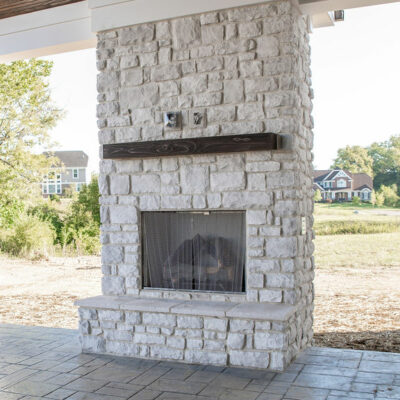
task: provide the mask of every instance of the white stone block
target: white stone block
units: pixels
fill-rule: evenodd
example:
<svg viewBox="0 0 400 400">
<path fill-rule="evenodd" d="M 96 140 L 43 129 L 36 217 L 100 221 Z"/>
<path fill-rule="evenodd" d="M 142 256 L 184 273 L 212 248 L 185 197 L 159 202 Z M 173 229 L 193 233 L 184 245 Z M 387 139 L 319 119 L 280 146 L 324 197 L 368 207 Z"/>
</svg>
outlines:
<svg viewBox="0 0 400 400">
<path fill-rule="evenodd" d="M 269 355 L 267 352 L 245 351 L 235 351 L 233 350 L 229 352 L 229 358 L 231 365 L 245 367 L 260 368 L 264 369 L 268 368 L 269 362 Z"/>
<path fill-rule="evenodd" d="M 230 331 L 232 332 L 249 333 L 253 332 L 254 326 L 254 321 L 250 320 L 245 320 L 234 319 L 230 320 Z"/>
<path fill-rule="evenodd" d="M 283 302 L 282 301 L 282 290 L 273 289 L 270 289 L 266 290 L 260 290 L 259 293 L 260 302 L 279 303 Z"/>
<path fill-rule="evenodd" d="M 123 248 L 120 246 L 102 246 L 102 263 L 105 264 L 117 264 L 122 262 L 123 260 Z"/>
<path fill-rule="evenodd" d="M 109 211 L 110 215 L 110 219 L 111 223 L 116 224 L 133 224 L 137 223 L 137 210 L 135 207 L 125 206 L 112 206 Z"/>
<path fill-rule="evenodd" d="M 106 343 L 104 339 L 100 337 L 96 336 L 92 336 L 84 335 L 80 337 L 80 340 L 82 345 L 82 349 L 84 352 L 97 353 L 104 353 L 106 350 Z"/>
<path fill-rule="evenodd" d="M 267 285 L 268 287 L 277 288 L 288 288 L 290 289 L 295 287 L 295 283 L 294 274 L 271 273 L 270 273 L 267 277 Z"/>
<path fill-rule="evenodd" d="M 163 195 L 161 198 L 161 208 L 166 209 L 190 209 L 191 207 L 191 197 L 193 196 L 187 195 L 181 195 L 171 196 Z"/>
<path fill-rule="evenodd" d="M 103 276 L 102 281 L 102 293 L 105 295 L 121 295 L 125 294 L 125 280 L 123 277 L 113 276 Z"/>
<path fill-rule="evenodd" d="M 151 358 L 152 357 L 158 359 L 183 360 L 184 352 L 181 350 L 169 348 L 158 346 L 151 346 L 150 351 Z"/>
<path fill-rule="evenodd" d="M 227 329 L 227 320 L 218 318 L 204 318 L 204 328 L 208 330 L 218 331 L 225 332 Z"/>
<path fill-rule="evenodd" d="M 279 332 L 256 332 L 254 336 L 254 343 L 256 349 L 267 350 L 283 350 L 287 349 L 288 343 L 288 338 L 286 334 Z"/>
<path fill-rule="evenodd" d="M 269 238 L 266 242 L 266 252 L 268 257 L 275 258 L 287 258 L 296 256 L 297 252 L 297 239 L 294 237 L 280 237 L 278 238 Z"/>
<path fill-rule="evenodd" d="M 228 80 L 224 82 L 224 102 L 227 103 L 239 103 L 243 101 L 244 99 L 244 87 L 243 80 Z M 246 132 L 249 133 L 250 131 Z"/>
<path fill-rule="evenodd" d="M 151 174 L 146 174 L 144 175 L 134 175 L 131 177 L 132 185 L 132 193 L 160 193 L 161 181 L 159 175 Z"/>
<path fill-rule="evenodd" d="M 250 225 L 262 225 L 266 223 L 266 211 L 264 210 L 248 210 L 246 214 L 247 219 L 247 223 Z"/>
<path fill-rule="evenodd" d="M 225 351 L 225 341 L 209 340 L 204 340 L 204 349 L 206 350 Z"/>
<path fill-rule="evenodd" d="M 176 326 L 176 317 L 177 316 L 168 314 L 160 313 L 144 313 L 143 316 L 143 324 L 146 325 L 150 325 L 162 327 L 172 327 Z"/>
<path fill-rule="evenodd" d="M 126 323 L 134 325 L 137 325 L 141 323 L 141 314 L 138 312 L 128 312 L 128 310 L 125 314 L 125 319 Z"/>
<path fill-rule="evenodd" d="M 220 24 L 213 24 L 215 25 L 211 25 L 203 26 L 201 29 L 202 40 L 203 44 L 213 44 L 213 46 L 216 42 L 220 42 L 223 40 L 224 36 L 224 26 Z"/>
<path fill-rule="evenodd" d="M 185 48 L 189 48 L 200 44 L 201 36 L 201 29 L 200 20 L 197 18 L 183 18 L 172 21 L 172 31 L 174 46 L 174 48 L 180 49 Z"/>
<path fill-rule="evenodd" d="M 144 333 L 139 333 L 135 332 L 134 339 L 134 343 L 143 344 L 164 344 L 165 342 L 165 337 L 161 335 L 157 335 Z"/>
<path fill-rule="evenodd" d="M 221 365 L 226 365 L 227 361 L 227 354 L 224 352 L 209 351 L 197 350 L 186 350 L 184 356 L 185 361 L 192 363 L 204 364 Z"/>
<path fill-rule="evenodd" d="M 189 316 L 178 316 L 177 319 L 178 327 L 183 328 L 194 328 L 196 329 L 203 328 L 203 319 L 199 317 Z"/>
<path fill-rule="evenodd" d="M 198 165 L 194 166 L 189 165 L 181 168 L 181 177 L 182 193 L 187 194 L 201 194 L 207 191 L 209 184 L 209 171 L 208 166 Z"/>
<path fill-rule="evenodd" d="M 99 320 L 104 321 L 122 321 L 124 320 L 124 316 L 123 312 L 119 311 L 109 310 L 98 310 L 98 314 Z"/>
<path fill-rule="evenodd" d="M 241 350 L 244 346 L 245 340 L 245 336 L 244 334 L 236 333 L 229 333 L 228 336 L 227 342 L 228 348 L 237 350 Z"/>
<path fill-rule="evenodd" d="M 257 39 L 257 53 L 258 57 L 262 58 L 275 57 L 279 56 L 279 41 L 276 37 L 272 36 L 264 36 Z"/>
<path fill-rule="evenodd" d="M 211 190 L 215 192 L 216 191 L 220 191 L 239 190 L 245 188 L 245 177 L 244 172 L 225 172 L 221 173 L 213 173 L 210 175 L 211 179 Z"/>
<path fill-rule="evenodd" d="M 208 123 L 218 123 L 230 121 L 234 121 L 235 120 L 236 110 L 234 106 L 217 106 L 219 107 L 214 107 L 208 110 L 207 115 L 207 119 Z"/>
<path fill-rule="evenodd" d="M 190 349 L 202 349 L 203 347 L 203 340 L 201 339 L 187 339 L 186 342 L 187 348 Z"/>
<path fill-rule="evenodd" d="M 120 32 L 119 39 L 119 43 L 121 46 L 132 45 L 151 41 L 154 37 L 155 29 L 153 24 L 141 24 L 137 25 L 127 28 L 123 28 Z"/>
<path fill-rule="evenodd" d="M 264 118 L 264 114 L 263 105 L 260 103 L 247 103 L 243 104 L 239 104 L 238 107 L 237 114 L 238 120 L 259 120 Z"/>
<path fill-rule="evenodd" d="M 167 346 L 170 347 L 180 349 L 184 349 L 185 347 L 185 340 L 184 338 L 176 337 L 168 337 L 167 340 Z"/>
<path fill-rule="evenodd" d="M 183 95 L 184 94 L 188 94 L 199 93 L 203 92 L 207 90 L 207 75 L 205 74 L 203 75 L 197 75 L 186 77 L 181 80 L 181 86 Z"/>
</svg>

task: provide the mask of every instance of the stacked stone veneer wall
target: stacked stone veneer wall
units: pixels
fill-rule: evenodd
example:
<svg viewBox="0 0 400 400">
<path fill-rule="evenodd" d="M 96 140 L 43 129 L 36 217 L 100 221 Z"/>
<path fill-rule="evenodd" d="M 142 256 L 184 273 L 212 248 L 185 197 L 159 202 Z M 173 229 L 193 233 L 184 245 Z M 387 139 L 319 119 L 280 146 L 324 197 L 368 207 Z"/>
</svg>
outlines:
<svg viewBox="0 0 400 400">
<path fill-rule="evenodd" d="M 283 134 L 286 149 L 279 151 L 265 151 L 223 155 L 172 157 L 137 160 L 102 160 L 99 181 L 101 194 L 103 294 L 109 295 L 231 302 L 282 303 L 296 306 L 297 311 L 291 322 L 295 328 L 295 338 L 284 352 L 286 361 L 310 342 L 312 335 L 313 280 L 312 209 L 312 124 L 311 115 L 310 58 L 306 20 L 289 1 L 281 1 L 129 27 L 98 33 L 98 112 L 99 138 L 101 144 L 152 140 L 270 132 Z M 140 212 L 152 210 L 206 210 L 246 210 L 247 230 L 246 289 L 245 295 L 142 289 Z M 165 128 L 162 120 L 164 111 L 181 111 L 182 127 L 176 130 Z M 131 335 L 117 329 L 119 319 L 114 321 L 115 337 L 111 338 L 101 324 L 100 314 L 100 325 L 94 321 L 93 330 L 106 340 L 124 336 L 128 342 Z M 205 110 L 207 122 L 204 128 L 192 128 L 189 116 L 192 110 Z M 306 229 L 302 231 L 302 217 L 306 219 Z M 116 347 L 106 351 L 119 353 Z M 167 329 L 180 329 L 178 325 Z M 145 356 L 157 356 L 149 352 Z"/>
</svg>

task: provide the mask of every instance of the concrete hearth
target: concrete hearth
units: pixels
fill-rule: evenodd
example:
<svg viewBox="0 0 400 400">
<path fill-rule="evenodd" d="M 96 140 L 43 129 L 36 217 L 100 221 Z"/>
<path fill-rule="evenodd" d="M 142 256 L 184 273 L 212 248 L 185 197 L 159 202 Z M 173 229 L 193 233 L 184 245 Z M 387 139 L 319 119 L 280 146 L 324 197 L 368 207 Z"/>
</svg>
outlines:
<svg viewBox="0 0 400 400">
<path fill-rule="evenodd" d="M 313 277 L 311 148 L 312 136 L 310 69 L 307 20 L 290 1 L 275 1 L 262 4 L 107 30 L 98 34 L 98 120 L 100 144 L 108 144 L 271 132 L 283 136 L 284 147 L 280 150 L 151 158 L 102 160 L 99 181 L 101 194 L 103 297 L 79 301 L 83 351 L 221 365 L 235 365 L 283 370 L 298 353 L 309 345 L 312 337 Z M 242 211 L 245 215 L 246 254 L 244 293 L 143 287 L 143 212 L 149 211 Z M 163 125 L 164 112 L 180 112 L 181 124 L 174 129 Z M 193 124 L 193 114 L 200 111 L 206 120 L 200 127 Z"/>
</svg>

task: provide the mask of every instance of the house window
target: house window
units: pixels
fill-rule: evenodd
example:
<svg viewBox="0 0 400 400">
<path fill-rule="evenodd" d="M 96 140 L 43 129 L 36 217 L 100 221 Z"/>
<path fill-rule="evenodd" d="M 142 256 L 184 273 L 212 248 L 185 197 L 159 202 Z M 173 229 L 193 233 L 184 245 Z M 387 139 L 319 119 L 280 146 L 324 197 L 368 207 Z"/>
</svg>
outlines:
<svg viewBox="0 0 400 400">
<path fill-rule="evenodd" d="M 81 183 L 77 183 L 76 186 L 76 191 L 79 192 L 80 192 L 82 188 L 82 184 Z"/>
<path fill-rule="evenodd" d="M 345 180 L 343 179 L 341 179 L 337 181 L 337 187 L 340 188 L 346 188 L 347 186 L 347 184 Z"/>
<path fill-rule="evenodd" d="M 78 178 L 78 169 L 73 169 L 73 178 L 76 179 Z"/>
</svg>

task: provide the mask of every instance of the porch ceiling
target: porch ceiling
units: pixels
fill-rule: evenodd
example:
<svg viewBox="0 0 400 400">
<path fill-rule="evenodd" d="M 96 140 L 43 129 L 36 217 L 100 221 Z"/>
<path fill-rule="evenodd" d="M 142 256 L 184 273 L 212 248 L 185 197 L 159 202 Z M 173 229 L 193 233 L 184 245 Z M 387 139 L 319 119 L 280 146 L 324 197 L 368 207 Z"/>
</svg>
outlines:
<svg viewBox="0 0 400 400">
<path fill-rule="evenodd" d="M 74 3 L 79 2 L 84 0 L 17 0 L 19 1 L 11 0 L 2 0 L 0 3 L 0 19 L 2 19 L 33 12 Z"/>
</svg>

